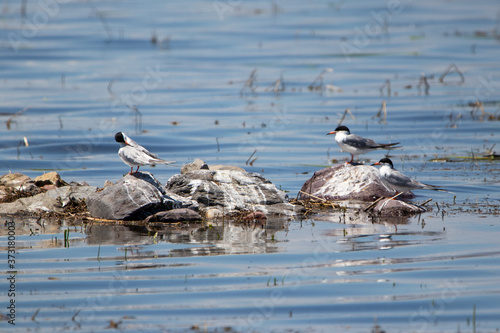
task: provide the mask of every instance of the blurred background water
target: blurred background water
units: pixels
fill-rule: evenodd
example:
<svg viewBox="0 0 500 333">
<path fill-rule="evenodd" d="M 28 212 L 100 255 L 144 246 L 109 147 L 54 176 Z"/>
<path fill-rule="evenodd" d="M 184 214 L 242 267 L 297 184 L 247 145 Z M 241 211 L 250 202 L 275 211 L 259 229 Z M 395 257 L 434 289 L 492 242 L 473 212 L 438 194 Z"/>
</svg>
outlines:
<svg viewBox="0 0 500 333">
<path fill-rule="evenodd" d="M 334 129 L 349 109 L 342 122 L 353 132 L 383 142 L 401 142 L 405 149 L 392 152 L 395 167 L 419 180 L 451 189 L 457 195 L 431 193 L 435 201 L 447 205 L 477 202 L 483 211 L 499 202 L 499 162 L 462 158 L 479 157 L 499 150 L 500 52 L 500 7 L 497 1 L 188 1 L 6 1 L 0 4 L 0 132 L 1 172 L 21 172 L 33 177 L 54 169 L 67 181 L 83 181 L 101 187 L 105 180 L 117 181 L 129 168 L 118 159 L 114 133 L 123 130 L 138 143 L 177 165 L 150 169 L 163 184 L 184 164 L 199 158 L 210 164 L 232 164 L 260 173 L 294 197 L 304 182 L 319 168 L 349 159 L 326 133 Z M 107 313 L 99 308 L 100 321 L 90 328 L 81 323 L 81 330 L 106 330 L 102 322 L 139 309 L 128 329 L 151 331 L 170 328 L 185 329 L 208 322 L 209 329 L 238 326 L 233 320 L 258 309 L 254 302 L 266 302 L 275 275 L 278 286 L 288 270 L 302 267 L 300 262 L 314 250 L 313 245 L 294 246 L 316 240 L 315 232 L 342 243 L 344 226 L 326 219 L 301 226 L 294 220 L 286 233 L 277 227 L 278 246 L 268 236 L 244 238 L 242 249 L 234 244 L 220 250 L 220 240 L 213 235 L 204 240 L 187 238 L 175 243 L 170 237 L 143 247 L 136 232 L 127 246 L 139 246 L 138 254 L 151 249 L 143 276 L 121 259 L 124 247 L 115 240 L 104 246 L 90 245 L 91 233 L 81 230 L 69 251 L 55 241 L 56 255 L 45 242 L 61 236 L 64 228 L 38 230 L 36 241 L 21 225 L 24 267 L 23 312 L 26 329 L 32 327 L 31 316 L 37 309 L 55 308 L 69 312 L 60 316 L 51 311 L 37 323 L 39 331 L 51 330 L 54 325 L 75 325 L 70 321 L 87 294 L 97 296 L 112 273 L 121 272 L 118 280 L 136 281 L 123 292 L 123 300 Z M 347 238 L 350 250 L 342 249 L 342 258 L 323 256 L 324 266 L 309 277 L 300 297 L 286 298 L 293 307 L 261 316 L 263 324 L 253 330 L 325 330 L 334 322 L 344 329 L 363 318 L 353 331 L 369 331 L 376 317 L 392 331 L 407 331 L 408 314 L 426 305 L 443 317 L 428 320 L 440 331 L 460 328 L 471 330 L 472 305 L 484 300 L 482 323 L 486 333 L 498 328 L 498 287 L 486 282 L 498 275 L 498 224 L 495 215 L 484 218 L 473 216 L 450 216 L 450 225 L 421 225 L 418 218 L 408 220 L 408 233 L 400 236 L 406 246 L 390 246 L 392 254 L 381 254 L 382 224 L 361 232 L 363 237 Z M 173 280 L 180 282 L 193 273 L 205 288 L 175 290 L 175 295 L 157 286 L 139 293 L 143 306 L 131 295 L 140 283 L 148 284 L 149 277 L 170 284 L 168 273 L 154 265 L 182 267 Z M 329 275 L 347 274 L 334 263 L 351 257 L 367 278 L 346 285 Z M 438 309 L 436 303 L 445 282 L 455 283 L 454 276 L 466 287 L 457 300 Z M 386 274 L 381 256 L 408 258 L 410 273 Z M 104 274 L 95 258 L 98 248 L 108 267 Z M 380 151 L 361 156 L 371 163 L 380 160 Z M 184 253 L 180 259 L 157 258 L 176 251 Z M 409 291 L 393 297 L 391 283 Z M 61 296 L 83 285 L 82 295 Z M 476 238 L 460 236 L 472 232 L 470 224 L 483 226 L 474 231 Z M 247 267 L 258 280 L 247 285 Z M 214 307 L 219 297 L 229 304 L 227 308 Z M 478 265 L 483 265 L 478 277 L 469 272 Z M 37 276 L 39 259 L 48 264 Z M 463 256 L 459 264 L 442 259 Z M 223 229 L 218 236 L 230 237 L 232 231 Z M 327 296 L 325 289 L 347 295 Z M 388 115 L 378 112 L 385 101 Z M 170 298 L 153 296 L 164 291 Z M 307 307 L 304 318 L 296 314 Z M 470 105 L 482 102 L 483 110 Z M 152 240 L 144 229 L 138 233 Z M 367 221 L 351 221 L 354 227 Z M 391 263 L 390 272 L 401 269 Z M 382 280 L 388 289 L 378 290 Z M 56 279 L 47 282 L 47 272 Z M 160 312 L 164 306 L 173 312 Z M 357 260 L 368 260 L 368 267 Z M 206 253 L 225 256 L 206 257 Z M 55 297 L 62 302 L 46 301 Z"/>
</svg>

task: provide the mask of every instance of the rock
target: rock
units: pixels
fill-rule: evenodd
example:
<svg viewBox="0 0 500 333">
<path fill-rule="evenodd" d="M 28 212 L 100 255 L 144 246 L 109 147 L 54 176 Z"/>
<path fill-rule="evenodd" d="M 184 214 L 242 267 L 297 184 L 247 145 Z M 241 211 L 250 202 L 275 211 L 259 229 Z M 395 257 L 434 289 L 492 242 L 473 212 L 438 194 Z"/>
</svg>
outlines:
<svg viewBox="0 0 500 333">
<path fill-rule="evenodd" d="M 114 183 L 108 180 L 107 179 L 104 183 L 104 186 L 102 187 L 106 188 L 106 187 L 114 185 Z"/>
<path fill-rule="evenodd" d="M 281 211 L 279 213 L 289 215 L 293 213 L 293 205 L 289 204 L 286 195 L 283 191 L 279 190 L 268 180 L 256 173 L 252 173 L 238 170 L 196 170 L 187 173 L 172 176 L 168 181 L 165 187 L 168 191 L 172 192 L 189 199 L 197 201 L 202 208 L 216 207 L 221 210 L 226 214 L 242 210 L 259 210 L 265 213 L 270 212 L 270 207 L 279 204 Z"/>
<path fill-rule="evenodd" d="M 64 208 L 71 200 L 81 201 L 79 200 L 86 200 L 95 194 L 97 190 L 97 187 L 88 185 L 90 186 L 66 186 L 60 187 L 54 190 L 47 191 L 45 194 L 50 197 L 57 199 L 61 202 Z"/>
<path fill-rule="evenodd" d="M 209 170 L 224 170 L 246 172 L 244 169 L 236 166 L 226 165 L 210 165 L 208 166 Z"/>
<path fill-rule="evenodd" d="M 87 201 L 87 208 L 92 217 L 115 220 L 142 220 L 149 216 L 161 211 L 170 210 L 176 208 L 189 208 L 198 209 L 197 203 L 179 196 L 174 193 L 169 193 L 163 190 L 162 186 L 154 177 L 150 172 L 140 172 L 130 175 L 128 174 L 115 184 L 108 186 L 101 191 L 94 194 Z"/>
<path fill-rule="evenodd" d="M 222 218 L 224 215 L 222 211 L 220 209 L 211 207 L 205 210 L 205 218 L 209 220 L 217 219 L 218 218 Z"/>
<path fill-rule="evenodd" d="M 390 201 L 388 197 L 387 199 L 381 200 L 374 206 L 372 210 L 375 214 L 386 217 L 398 217 L 405 216 L 422 213 L 426 211 L 424 208 L 399 200 L 395 199 Z"/>
<path fill-rule="evenodd" d="M 167 223 L 180 222 L 198 222 L 203 220 L 199 213 L 198 213 L 193 210 L 185 208 L 178 209 L 174 209 L 166 211 L 162 211 L 149 216 L 143 222 L 163 222 Z"/>
<path fill-rule="evenodd" d="M 245 172 L 245 170 L 239 167 L 230 165 L 208 165 L 203 161 L 200 159 L 195 159 L 195 161 L 185 165 L 181 168 L 181 174 L 185 174 L 193 171 L 200 170 L 229 170 Z"/>
<path fill-rule="evenodd" d="M 353 165 L 344 163 L 323 169 L 315 172 L 313 176 L 303 184 L 299 198 L 302 199 L 310 199 L 316 197 L 332 201 L 339 200 L 351 200 L 372 201 L 377 198 L 383 196 L 393 196 L 396 192 L 386 187 L 381 181 L 379 172 L 376 168 L 366 165 Z M 312 194 L 314 197 L 307 195 Z"/>
<path fill-rule="evenodd" d="M 10 201 L 17 198 L 20 193 L 15 192 L 23 192 L 21 196 L 30 196 L 35 195 L 42 192 L 42 190 L 36 186 L 33 180 L 29 177 L 23 174 L 19 173 L 9 173 L 0 177 L 0 201 Z"/>
<path fill-rule="evenodd" d="M 87 198 L 95 192 L 98 188 L 91 186 L 66 186 L 35 195 L 30 197 L 22 198 L 12 202 L 0 204 L 0 214 L 12 214 L 31 213 L 50 212 L 63 213 L 66 206 L 73 200 L 83 200 Z"/>
<path fill-rule="evenodd" d="M 39 176 L 34 179 L 35 185 L 39 187 L 43 187 L 45 185 L 53 185 L 57 187 L 65 186 L 69 184 L 63 181 L 58 173 L 54 172 L 50 172 Z"/>
<path fill-rule="evenodd" d="M 192 171 L 203 169 L 208 169 L 208 167 L 205 162 L 200 159 L 195 159 L 194 161 L 185 165 L 181 167 L 181 171 L 180 169 L 181 174 L 185 174 Z"/>
<path fill-rule="evenodd" d="M 33 183 L 29 176 L 19 173 L 7 173 L 9 174 L 5 174 L 0 177 L 0 185 L 2 185 L 6 187 L 11 187 L 17 190 L 23 190 L 22 186 L 28 183 Z"/>
<path fill-rule="evenodd" d="M 244 217 L 243 218 L 244 221 L 264 220 L 268 219 L 267 218 L 267 217 L 263 212 L 259 211 L 256 211 L 249 214 Z"/>
</svg>

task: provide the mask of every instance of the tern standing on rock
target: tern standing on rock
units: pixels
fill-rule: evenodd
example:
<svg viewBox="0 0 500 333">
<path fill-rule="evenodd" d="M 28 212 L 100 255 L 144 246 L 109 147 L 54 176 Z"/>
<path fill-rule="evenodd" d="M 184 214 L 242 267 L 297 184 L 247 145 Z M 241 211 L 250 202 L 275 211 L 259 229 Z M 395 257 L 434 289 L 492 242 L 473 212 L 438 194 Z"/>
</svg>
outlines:
<svg viewBox="0 0 500 333">
<path fill-rule="evenodd" d="M 450 192 L 431 185 L 425 184 L 412 179 L 408 177 L 399 171 L 394 169 L 392 161 L 388 158 L 383 158 L 378 162 L 373 165 L 380 165 L 380 172 L 382 181 L 390 188 L 394 189 L 398 195 L 404 192 L 413 190 L 424 189 L 446 192 Z"/>
<path fill-rule="evenodd" d="M 131 167 L 130 175 L 132 174 L 133 169 L 136 165 L 138 169 L 134 172 L 137 173 L 140 166 L 150 165 L 154 166 L 157 164 L 170 164 L 175 162 L 173 161 L 166 161 L 161 159 L 156 155 L 150 152 L 146 149 L 131 139 L 122 132 L 115 133 L 115 138 L 116 142 L 120 143 L 120 148 L 118 152 L 119 156 L 123 162 Z"/>
<path fill-rule="evenodd" d="M 398 148 L 402 148 L 400 146 L 396 146 L 400 142 L 396 143 L 384 144 L 377 143 L 370 139 L 361 137 L 357 135 L 350 133 L 349 129 L 345 126 L 338 126 L 335 130 L 326 134 L 327 135 L 335 134 L 335 140 L 341 149 L 343 151 L 347 152 L 351 154 L 351 160 L 347 163 L 353 163 L 354 155 L 358 155 L 370 152 L 376 150 L 381 150 L 385 149 L 389 150 Z"/>
</svg>

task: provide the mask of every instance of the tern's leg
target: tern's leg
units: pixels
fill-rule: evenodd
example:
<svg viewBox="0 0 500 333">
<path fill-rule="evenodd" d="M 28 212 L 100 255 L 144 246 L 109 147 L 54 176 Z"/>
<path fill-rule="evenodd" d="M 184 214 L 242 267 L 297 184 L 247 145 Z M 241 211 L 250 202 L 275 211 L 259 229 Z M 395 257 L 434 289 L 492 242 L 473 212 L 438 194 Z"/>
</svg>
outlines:
<svg viewBox="0 0 500 333">
<path fill-rule="evenodd" d="M 351 160 L 347 163 L 351 164 L 353 162 L 354 156 L 351 152 Z"/>
<path fill-rule="evenodd" d="M 134 173 L 138 173 L 139 167 L 141 166 L 137 166 L 136 172 Z"/>
<path fill-rule="evenodd" d="M 129 174 L 131 175 L 133 172 L 133 167 L 131 167 L 131 170 Z"/>
</svg>

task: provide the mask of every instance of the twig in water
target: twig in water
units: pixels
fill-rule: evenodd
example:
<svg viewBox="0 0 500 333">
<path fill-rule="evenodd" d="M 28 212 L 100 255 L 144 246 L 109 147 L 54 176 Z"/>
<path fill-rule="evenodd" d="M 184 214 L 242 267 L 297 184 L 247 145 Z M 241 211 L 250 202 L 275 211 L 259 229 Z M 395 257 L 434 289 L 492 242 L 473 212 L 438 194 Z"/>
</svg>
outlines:
<svg viewBox="0 0 500 333">
<path fill-rule="evenodd" d="M 378 112 L 375 116 L 375 118 L 380 118 L 383 111 L 384 117 L 380 120 L 385 124 L 386 124 L 387 114 L 386 102 L 384 101 L 383 100 L 380 108 Z"/>
<path fill-rule="evenodd" d="M 24 18 L 26 17 L 26 14 L 27 0 L 22 0 L 21 5 L 21 17 Z"/>
<path fill-rule="evenodd" d="M 75 319 L 77 315 L 78 315 L 81 310 L 80 308 L 74 315 L 73 315 L 71 320 L 74 322 L 75 322 Z"/>
<path fill-rule="evenodd" d="M 425 206 L 425 205 L 433 200 L 434 199 L 430 198 L 428 199 L 421 204 L 420 206 Z"/>
<path fill-rule="evenodd" d="M 309 193 L 307 193 L 303 191 L 299 190 L 300 193 L 307 195 L 319 200 L 324 201 L 322 202 L 327 202 L 327 200 L 323 198 L 318 197 Z"/>
<path fill-rule="evenodd" d="M 308 87 L 308 89 L 312 91 L 316 90 L 320 90 L 322 92 L 324 89 L 324 77 L 326 73 L 330 73 L 333 72 L 333 69 L 329 68 L 325 68 L 313 81 Z"/>
<path fill-rule="evenodd" d="M 271 87 L 273 87 L 273 92 L 277 95 L 281 92 L 285 91 L 285 87 L 284 80 L 282 75 L 280 75 L 280 78 L 273 83 L 268 86 L 265 90 L 266 92 Z"/>
<path fill-rule="evenodd" d="M 450 64 L 444 73 L 440 76 L 439 81 L 441 83 L 446 84 L 448 84 L 444 82 L 444 78 L 451 72 L 456 72 L 460 76 L 460 80 L 459 84 L 463 84 L 465 81 L 465 77 L 456 65 L 457 64 L 451 63 L 453 64 Z"/>
<path fill-rule="evenodd" d="M 418 84 L 417 87 L 419 90 L 420 92 L 420 88 L 423 84 L 425 87 L 425 94 L 427 95 L 429 94 L 430 86 L 428 82 L 428 80 L 425 74 L 421 74 L 421 76 Z"/>
<path fill-rule="evenodd" d="M 338 124 L 338 126 L 340 126 L 344 120 L 347 114 L 349 114 L 353 120 L 356 120 L 355 116 L 354 116 L 350 110 L 351 109 L 346 109 L 343 114 Z"/>
<path fill-rule="evenodd" d="M 481 111 L 481 115 L 480 120 L 481 121 L 485 118 L 486 114 L 484 107 L 484 103 L 480 101 L 477 101 L 473 103 L 468 104 L 473 107 L 471 111 L 471 115 L 474 120 L 474 115 L 476 111 L 480 110 Z"/>
<path fill-rule="evenodd" d="M 217 152 L 220 152 L 219 139 L 220 138 L 216 137 L 217 148 Z"/>
<path fill-rule="evenodd" d="M 257 149 L 254 150 L 254 151 L 247 160 L 245 164 L 248 165 L 250 161 L 254 155 L 257 151 Z"/>
<path fill-rule="evenodd" d="M 363 209 L 363 211 L 367 212 L 368 211 L 374 208 L 378 202 L 379 202 L 386 197 L 379 197 L 379 198 Z"/>
<path fill-rule="evenodd" d="M 257 69 L 253 69 L 249 77 L 246 81 L 244 86 L 243 87 L 240 91 L 240 96 L 242 96 L 244 91 L 246 89 L 250 90 L 253 95 L 255 92 L 256 86 L 254 86 L 254 84 L 256 81 L 256 75 Z"/>
<path fill-rule="evenodd" d="M 113 84 L 118 80 L 115 79 L 113 80 L 112 80 L 108 83 L 107 90 L 110 95 L 114 98 L 117 96 L 113 93 L 112 88 Z"/>
<path fill-rule="evenodd" d="M 95 16 L 99 19 L 109 38 L 110 39 L 114 38 L 113 37 L 112 31 L 106 21 L 105 16 L 102 12 L 98 11 L 96 8 L 91 6 L 91 10 Z"/>
<path fill-rule="evenodd" d="M 31 321 L 35 321 L 35 319 L 38 314 L 40 310 L 40 308 L 38 308 L 35 312 L 31 318 Z"/>
<path fill-rule="evenodd" d="M 389 79 L 388 78 L 385 82 L 379 89 L 381 93 L 381 96 L 383 96 L 383 89 L 386 88 L 387 90 L 387 94 L 390 98 L 391 94 L 391 83 Z"/>
<path fill-rule="evenodd" d="M 135 129 L 138 134 L 142 132 L 142 113 L 139 111 L 137 107 L 129 104 L 126 104 L 131 110 L 135 112 Z"/>
<path fill-rule="evenodd" d="M 10 127 L 11 123 L 15 117 L 20 115 L 22 114 L 30 108 L 32 106 L 27 106 L 25 107 L 11 116 L 6 122 L 7 129 L 10 130 Z"/>
</svg>

